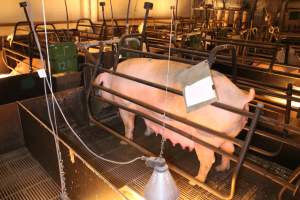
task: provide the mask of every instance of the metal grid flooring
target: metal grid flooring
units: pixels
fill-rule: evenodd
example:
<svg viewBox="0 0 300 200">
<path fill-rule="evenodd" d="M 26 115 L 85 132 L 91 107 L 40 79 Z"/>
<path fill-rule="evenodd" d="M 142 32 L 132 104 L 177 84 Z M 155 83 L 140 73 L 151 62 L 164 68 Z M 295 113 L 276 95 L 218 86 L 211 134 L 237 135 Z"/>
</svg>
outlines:
<svg viewBox="0 0 300 200">
<path fill-rule="evenodd" d="M 59 188 L 58 186 L 42 167 L 31 155 L 26 148 L 22 148 L 5 154 L 0 155 L 0 199 L 3 200 L 59 200 Z"/>
<path fill-rule="evenodd" d="M 105 177 L 119 189 L 126 185 L 143 196 L 144 187 L 152 172 L 151 168 L 147 168 L 143 162 L 139 161 L 129 165 L 117 165 L 108 163 L 88 156 L 87 160 Z M 120 145 L 120 140 L 108 133 L 96 127 L 87 124 L 80 126 L 73 121 L 72 126 L 76 128 L 82 139 L 97 153 L 107 158 L 122 161 L 126 161 L 141 155 L 138 151 L 129 145 Z M 237 200 L 256 200 L 260 199 L 267 200 L 271 200 L 276 199 L 280 187 L 270 181 L 248 170 L 243 168 L 240 174 L 237 185 L 236 193 L 234 199 Z M 166 159 L 185 171 L 192 175 L 196 175 L 199 165 L 195 152 L 190 152 L 186 150 L 182 150 L 177 144 L 174 148 L 167 140 L 165 148 L 165 155 Z M 180 199 L 185 200 L 199 199 L 200 200 L 218 200 L 220 199 L 197 186 L 191 186 L 185 178 L 173 172 L 171 172 L 180 190 Z M 227 172 L 217 172 L 212 169 L 208 177 L 207 183 L 212 187 L 228 195 L 230 190 L 231 174 L 233 168 Z M 152 136 L 147 137 L 143 135 L 144 125 L 137 120 L 134 136 L 135 142 L 143 146 L 147 149 L 157 154 L 159 151 L 160 137 Z M 255 156 L 250 156 L 250 159 L 260 163 L 264 161 L 263 165 L 269 165 L 270 170 L 280 172 L 285 178 L 290 172 L 289 170 L 273 163 L 257 159 L 256 161 Z M 108 125 L 118 131 L 123 132 L 123 127 L 121 121 L 115 120 Z M 63 132 L 76 144 L 76 140 L 68 130 L 62 127 Z M 82 148 L 83 154 L 89 155 Z M 219 157 L 217 157 L 216 165 L 219 161 Z"/>
</svg>

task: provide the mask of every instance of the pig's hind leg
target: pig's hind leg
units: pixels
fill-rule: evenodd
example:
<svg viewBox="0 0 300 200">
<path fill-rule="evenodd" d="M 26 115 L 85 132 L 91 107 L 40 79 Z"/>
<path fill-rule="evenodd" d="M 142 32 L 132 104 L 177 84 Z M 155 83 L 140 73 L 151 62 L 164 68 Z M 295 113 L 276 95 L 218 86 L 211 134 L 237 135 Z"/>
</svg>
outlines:
<svg viewBox="0 0 300 200">
<path fill-rule="evenodd" d="M 221 164 L 215 167 L 216 171 L 220 172 L 222 171 L 229 170 L 230 168 L 230 158 L 224 155 L 222 155 L 222 157 Z M 222 150 L 230 154 L 233 154 L 234 150 L 234 146 L 232 142 L 229 142 L 227 141 L 223 143 L 220 147 Z"/>
<path fill-rule="evenodd" d="M 133 139 L 134 123 L 135 118 L 135 114 L 121 109 L 119 109 L 120 113 L 120 115 L 124 124 L 125 130 L 125 137 L 131 140 Z M 126 142 L 122 141 L 119 143 L 123 144 L 127 144 Z"/>
</svg>

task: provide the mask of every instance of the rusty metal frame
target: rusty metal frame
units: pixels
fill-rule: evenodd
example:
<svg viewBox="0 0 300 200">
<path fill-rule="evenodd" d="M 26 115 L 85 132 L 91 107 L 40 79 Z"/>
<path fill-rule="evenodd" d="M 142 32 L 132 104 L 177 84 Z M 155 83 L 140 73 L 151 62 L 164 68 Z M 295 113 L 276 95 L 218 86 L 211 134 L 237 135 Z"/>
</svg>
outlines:
<svg viewBox="0 0 300 200">
<path fill-rule="evenodd" d="M 295 186 L 286 182 L 286 181 L 279 177 L 274 175 L 262 168 L 252 164 L 247 161 L 243 161 L 249 147 L 251 149 L 250 145 L 250 141 L 255 130 L 256 123 L 258 122 L 258 118 L 261 107 L 257 105 L 256 109 L 256 113 L 253 115 L 242 112 L 238 114 L 245 114 L 253 119 L 251 124 L 249 128 L 245 144 L 234 138 L 228 138 L 221 134 L 202 126 L 197 125 L 190 122 L 177 116 L 167 113 L 166 112 L 166 116 L 191 126 L 197 128 L 203 129 L 212 134 L 216 136 L 233 142 L 242 148 L 240 160 L 236 157 L 228 154 L 217 148 L 202 141 L 192 137 L 190 135 L 167 124 L 166 123 L 166 128 L 170 129 L 208 148 L 212 149 L 216 152 L 228 156 L 232 160 L 239 163 L 232 178 L 232 184 L 231 191 L 229 195 L 223 195 L 204 184 L 196 180 L 192 177 L 185 173 L 175 167 L 175 171 L 179 171 L 181 175 L 187 178 L 196 182 L 202 187 L 220 198 L 225 199 L 232 199 L 234 195 L 235 189 L 235 185 L 238 175 L 238 173 L 242 165 L 256 172 L 261 175 L 266 177 L 283 186 L 290 189 L 290 190 L 295 191 Z M 156 112 L 160 113 L 165 113 L 165 111 L 131 98 L 125 95 L 119 93 L 108 88 L 101 86 L 97 86 L 91 83 L 86 86 L 87 90 L 87 102 L 89 99 L 91 94 L 92 88 L 102 89 L 102 90 L 124 99 L 125 99 L 139 105 Z M 91 114 L 89 106 L 87 105 L 90 120 L 98 126 L 112 133 L 119 138 L 124 140 L 135 147 L 136 147 L 144 153 L 149 152 L 133 142 L 122 136 L 100 122 L 97 121 Z M 126 107 L 106 99 L 100 97 L 96 97 L 96 99 L 112 104 L 127 111 L 135 113 L 154 122 L 155 123 L 162 124 L 162 122 L 135 110 Z M 165 89 L 165 86 L 160 86 L 156 84 L 147 82 L 140 79 L 123 74 L 113 71 L 101 68 L 100 70 L 106 72 L 111 73 L 118 76 L 132 80 L 157 88 L 161 89 Z M 93 71 L 91 81 L 95 78 L 96 70 Z M 180 95 L 180 91 L 179 93 L 169 88 L 171 90 L 170 92 L 176 93 Z M 276 138 L 280 140 L 282 138 Z M 290 141 L 284 141 L 288 143 Z"/>
<path fill-rule="evenodd" d="M 262 105 L 257 106 L 255 114 L 250 118 L 253 118 L 245 142 L 240 142 L 241 150 L 240 157 L 235 156 L 227 153 L 207 143 L 192 136 L 187 133 L 168 124 L 165 124 L 167 128 L 180 134 L 222 155 L 228 156 L 233 161 L 237 162 L 237 165 L 234 171 L 232 177 L 230 194 L 226 195 L 221 194 L 220 192 L 197 180 L 176 167 L 172 165 L 170 168 L 187 178 L 197 183 L 201 187 L 218 197 L 222 199 L 233 199 L 236 187 L 236 183 L 240 169 L 245 159 L 246 153 L 248 149 L 261 111 Z M 151 110 L 161 114 L 166 112 L 166 116 L 181 122 L 189 125 L 193 123 L 188 120 L 184 120 L 184 119 L 160 109 L 154 107 L 150 105 L 131 98 L 127 96 L 121 94 L 117 92 L 101 86 L 96 87 L 105 91 L 122 98 L 143 106 Z M 100 122 L 97 121 L 92 115 L 89 106 L 87 105 L 88 114 L 91 122 L 115 135 L 118 135 L 118 138 L 124 140 L 136 148 L 137 144 L 133 145 L 134 142 L 131 141 L 122 136 Z M 95 98 L 97 99 L 112 104 L 118 107 L 137 114 L 154 122 L 155 123 L 162 125 L 163 122 L 141 112 L 126 107 L 116 103 L 109 100 L 104 99 L 100 97 Z M 194 122 L 193 127 L 203 130 L 208 131 L 213 135 L 232 141 L 236 143 L 235 138 L 231 138 L 227 137 L 221 133 L 215 131 L 208 128 L 204 126 L 198 125 Z M 87 100 L 89 99 L 91 90 L 96 86 L 92 84 L 88 87 L 87 94 Z M 138 149 L 147 155 L 153 155 L 148 153 L 143 148 L 139 146 Z M 93 74 L 91 81 L 95 76 L 95 70 Z M 281 182 L 281 180 L 278 181 Z"/>
<path fill-rule="evenodd" d="M 170 167 L 172 169 L 188 179 L 196 182 L 199 186 L 203 188 L 222 199 L 232 199 L 234 194 L 235 188 L 235 184 L 238 176 L 238 172 L 242 165 L 251 170 L 272 180 L 282 186 L 286 187 L 292 191 L 295 191 L 296 187 L 293 185 L 288 183 L 283 179 L 267 171 L 263 168 L 255 165 L 248 161 L 245 161 L 241 164 L 237 166 L 239 169 L 236 169 L 235 174 L 232 180 L 232 187 L 230 195 L 225 196 L 214 190 L 203 183 L 200 182 L 195 179 L 181 170 L 174 166 Z M 211 149 L 220 154 L 228 156 L 232 161 L 237 162 L 242 160 L 245 158 L 240 157 L 240 159 L 236 156 L 228 154 L 217 148 L 202 141 L 192 137 L 190 135 L 167 124 L 165 127 L 176 132 L 195 141 L 204 146 Z M 131 141 L 103 124 L 95 119 L 91 114 L 89 106 L 87 105 L 89 115 L 91 122 L 104 129 L 110 132 L 114 135 L 123 140 L 124 140 L 144 153 L 148 155 L 149 151 Z M 142 103 L 131 98 L 104 87 L 100 86 L 96 88 L 98 88 L 117 96 L 141 105 L 147 108 L 155 111 L 161 113 L 165 111 L 153 107 L 153 106 Z M 118 104 L 109 100 L 104 99 L 100 97 L 96 97 L 96 99 L 112 104 L 128 111 L 133 112 L 146 118 L 152 120 L 156 123 L 161 124 L 162 122 L 135 110 L 126 107 Z M 247 139 L 250 143 L 251 136 L 254 132 L 254 122 L 257 123 L 255 119 L 259 114 L 258 110 L 262 109 L 258 106 L 248 133 Z M 93 84 L 89 85 L 91 86 L 87 86 L 87 100 L 89 99 Z M 242 147 L 242 151 L 246 153 L 249 145 L 246 141 Z M 182 121 L 174 116 L 167 114 L 166 115 L 171 118 L 177 118 L 175 119 L 185 124 L 186 121 Z M 222 137 L 222 134 L 213 134 L 216 136 Z M 230 140 L 234 143 L 236 142 L 234 138 Z M 208 130 L 206 127 L 200 127 L 203 129 Z M 230 139 L 225 136 L 224 139 Z M 200 128 L 196 126 L 195 128 Z M 95 74 L 92 76 L 95 77 Z M 247 146 L 247 149 L 244 147 Z"/>
</svg>

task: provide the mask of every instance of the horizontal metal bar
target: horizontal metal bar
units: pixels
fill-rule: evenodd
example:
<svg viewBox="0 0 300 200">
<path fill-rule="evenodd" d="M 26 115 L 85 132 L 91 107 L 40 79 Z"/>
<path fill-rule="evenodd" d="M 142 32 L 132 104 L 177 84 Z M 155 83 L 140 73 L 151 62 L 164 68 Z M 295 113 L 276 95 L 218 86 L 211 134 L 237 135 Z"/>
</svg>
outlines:
<svg viewBox="0 0 300 200">
<path fill-rule="evenodd" d="M 103 176 L 90 164 L 82 157 L 68 144 L 62 139 L 59 136 L 59 134 L 54 133 L 47 125 L 36 116 L 24 105 L 21 102 L 17 101 L 17 103 L 18 107 L 22 109 L 27 113 L 31 116 L 30 117 L 40 124 L 41 128 L 42 127 L 52 135 L 52 136 L 57 138 L 57 140 L 69 150 L 73 152 L 76 157 L 90 170 L 99 178 L 105 183 L 119 194 L 126 199 L 128 199 L 121 193 L 119 193 L 119 190 L 110 182 Z"/>
<path fill-rule="evenodd" d="M 120 54 L 123 51 L 129 52 L 136 53 L 141 55 L 150 56 L 154 58 L 160 58 L 167 59 L 170 57 L 167 55 L 165 55 L 148 52 L 144 52 L 139 50 L 137 50 L 121 47 L 120 49 Z M 196 64 L 200 62 L 196 61 L 195 61 L 182 58 L 171 56 L 170 58 L 171 60 L 190 64 Z"/>
<path fill-rule="evenodd" d="M 300 144 L 291 139 L 285 138 L 283 138 L 279 136 L 272 134 L 269 133 L 264 131 L 259 130 L 255 130 L 255 134 L 262 136 L 266 138 L 268 138 L 274 141 L 286 144 L 287 145 L 291 146 L 298 149 L 300 148 Z M 250 129 L 247 127 L 243 128 L 248 131 Z"/>
<path fill-rule="evenodd" d="M 133 99 L 125 95 L 105 87 L 93 84 L 93 86 L 104 91 L 114 95 L 138 105 L 141 106 L 145 107 L 145 108 L 160 114 L 164 114 L 168 117 L 180 122 L 209 133 L 213 135 L 232 142 L 242 145 L 242 143 L 239 139 L 233 138 L 230 137 L 225 134 L 217 132 L 217 131 L 211 129 L 184 118 L 173 114 L 161 109 L 156 107 L 140 101 L 136 99 Z"/>
<path fill-rule="evenodd" d="M 168 92 L 182 96 L 183 94 L 183 92 L 179 90 L 173 89 L 175 88 L 168 87 L 155 83 L 141 79 L 131 76 L 121 73 L 106 69 L 102 68 L 100 68 L 100 70 L 105 72 L 119 76 L 127 79 L 145 84 L 159 89 L 166 90 L 167 88 Z M 212 105 L 216 107 L 224 109 L 228 111 L 252 118 L 253 117 L 253 113 L 247 112 L 242 110 L 225 104 L 219 102 L 215 102 L 210 105 Z"/>
<path fill-rule="evenodd" d="M 29 57 L 18 52 L 12 50 L 5 47 L 2 48 L 2 49 L 9 52 L 22 57 L 24 58 L 28 58 Z"/>
<path fill-rule="evenodd" d="M 261 175 L 270 179 L 280 185 L 283 186 L 292 191 L 294 191 L 296 188 L 293 184 L 289 183 L 285 180 L 284 179 L 273 174 L 269 172 L 265 169 L 254 164 L 248 161 L 244 161 L 243 166 Z M 228 156 L 232 161 L 237 162 L 238 162 L 238 157 L 234 155 L 228 154 L 227 152 L 223 152 L 222 150 L 200 140 L 199 143 L 200 144 L 210 149 L 211 149 L 219 154 Z M 113 130 L 109 128 L 111 130 L 115 132 L 115 134 L 118 134 L 118 137 L 122 139 L 126 139 L 125 141 L 129 143 L 130 144 L 134 143 L 136 147 L 136 143 L 135 143 L 128 139 L 122 136 Z M 196 182 L 198 185 L 198 182 L 201 183 L 200 187 L 204 186 L 207 190 L 215 195 L 207 185 L 205 185 L 197 180 Z M 99 97 L 98 98 L 105 101 L 109 103 L 113 103 L 115 105 L 120 105 L 116 103 L 106 99 Z M 97 120 L 93 119 L 92 122 L 99 125 L 103 128 L 105 126 L 100 123 Z M 139 146 L 138 150 L 139 149 L 143 149 L 145 148 Z M 124 106 L 123 108 L 125 109 L 129 109 Z M 133 112 L 132 108 L 130 111 Z M 188 177 L 192 178 L 190 175 Z M 193 179 L 194 181 L 194 176 Z"/>
<path fill-rule="evenodd" d="M 282 131 L 286 130 L 287 131 L 295 134 L 300 135 L 300 128 L 293 126 L 292 125 L 283 123 L 277 120 L 276 120 L 263 116 L 260 117 L 260 122 L 266 124 L 266 125 L 270 125 L 272 127 L 276 127 L 276 129 Z M 299 146 L 298 147 L 299 149 Z"/>
<path fill-rule="evenodd" d="M 29 48 L 29 45 L 25 43 L 16 41 L 12 41 L 12 44 L 20 45 L 21 46 Z"/>
<path fill-rule="evenodd" d="M 267 91 L 267 89 L 255 88 L 255 90 L 264 95 L 275 97 L 287 100 L 288 99 L 289 99 L 295 102 L 300 102 L 300 98 L 296 97 L 294 97 L 290 96 L 290 97 L 284 94 L 281 94 L 275 93 L 271 91 Z M 245 89 L 249 89 L 249 87 L 247 86 L 245 86 L 238 84 L 240 88 Z"/>
<path fill-rule="evenodd" d="M 271 49 L 277 48 L 281 45 L 274 46 L 276 45 L 272 44 L 274 45 L 270 44 L 264 44 L 254 43 L 246 42 L 242 40 L 241 41 L 227 40 L 221 40 L 207 39 L 203 38 L 202 40 L 208 42 L 213 42 L 217 43 L 230 44 L 239 46 L 252 47 L 256 48 Z"/>
</svg>

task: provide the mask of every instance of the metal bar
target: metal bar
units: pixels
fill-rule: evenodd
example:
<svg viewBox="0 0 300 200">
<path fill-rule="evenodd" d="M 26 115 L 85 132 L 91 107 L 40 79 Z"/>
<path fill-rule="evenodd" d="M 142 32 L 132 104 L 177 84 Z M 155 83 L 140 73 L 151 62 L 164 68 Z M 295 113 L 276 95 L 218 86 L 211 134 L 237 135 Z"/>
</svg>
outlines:
<svg viewBox="0 0 300 200">
<path fill-rule="evenodd" d="M 263 108 L 263 104 L 259 103 L 258 103 L 255 111 L 255 115 L 252 121 L 248 132 L 246 136 L 245 142 L 241 150 L 239 159 L 238 160 L 238 161 L 232 176 L 231 189 L 231 194 L 230 199 L 232 199 L 234 195 L 237 179 L 241 168 L 246 157 L 246 154 L 249 148 L 254 132 L 256 128 L 257 123 L 261 112 L 261 108 Z"/>
<path fill-rule="evenodd" d="M 204 37 L 203 41 L 210 42 L 220 43 L 227 44 L 235 45 L 239 46 L 248 47 L 260 48 L 267 49 L 271 49 L 276 48 L 276 47 L 268 45 L 258 44 L 251 43 L 242 41 L 240 42 L 236 42 L 232 40 L 222 40 L 206 39 Z"/>
<path fill-rule="evenodd" d="M 290 82 L 287 87 L 286 96 L 286 101 L 287 99 L 286 104 L 285 117 L 284 121 L 285 119 L 285 124 L 289 124 L 290 123 L 291 107 L 291 103 L 293 98 L 292 95 L 293 90 L 293 86 Z M 299 99 L 299 103 L 300 102 L 300 98 L 296 98 Z"/>
<path fill-rule="evenodd" d="M 118 189 L 103 176 L 91 165 L 82 157 L 69 145 L 62 139 L 59 136 L 59 134 L 54 133 L 47 125 L 36 116 L 20 102 L 19 101 L 15 102 L 17 103 L 18 107 L 22 109 L 27 113 L 37 122 L 45 129 L 54 137 L 56 137 L 58 141 L 68 149 L 73 152 L 75 156 L 92 172 L 105 183 L 124 198 L 125 199 L 127 200 L 127 196 L 126 198 L 122 193 L 120 193 Z"/>
<path fill-rule="evenodd" d="M 100 68 L 100 71 L 102 71 L 119 76 L 127 79 L 145 84 L 156 88 L 165 90 L 165 87 L 158 84 L 147 81 L 130 76 L 110 70 L 102 68 Z M 298 148 L 299 144 L 293 141 L 288 139 L 284 139 L 274 135 L 266 133 L 267 132 L 256 131 L 255 133 L 257 134 L 273 140 L 287 144 L 288 144 L 297 148 Z M 250 147 L 250 149 L 257 152 L 265 155 L 269 155 L 267 152 L 261 149 L 254 147 Z M 174 89 L 175 88 L 168 88 L 168 91 L 175 94 L 180 95 L 182 95 L 182 92 Z M 236 113 L 242 114 L 248 117 L 250 117 L 254 115 L 249 115 L 249 113 L 242 111 L 241 113 L 239 112 Z M 220 108 L 227 109 L 227 107 L 220 106 L 217 104 Z M 239 143 L 235 143 L 235 144 L 239 146 Z M 246 128 L 244 128 L 247 130 L 250 130 Z M 236 110 L 240 111 L 239 109 Z M 89 65 L 92 66 L 94 65 Z M 233 112 L 235 111 L 234 109 Z"/>
<path fill-rule="evenodd" d="M 287 100 L 287 98 L 291 100 L 291 101 L 300 102 L 300 98 L 297 97 L 287 96 L 283 94 L 274 93 L 270 91 L 266 91 L 266 89 L 256 88 L 255 87 L 256 92 L 258 92 L 264 95 L 266 95 L 276 97 Z M 239 84 L 239 87 L 243 89 L 249 89 L 249 87 L 247 86 L 243 86 Z"/>
<path fill-rule="evenodd" d="M 295 170 L 294 171 L 289 178 L 289 181 L 288 179 L 289 183 L 290 183 L 294 182 L 300 175 L 300 167 L 299 167 Z M 286 190 L 286 188 L 287 187 L 283 186 L 278 195 L 278 199 L 280 200 L 284 199 L 282 197 Z M 294 196 L 295 196 L 300 187 L 299 184 L 298 185 L 295 191 L 294 192 Z"/>
<path fill-rule="evenodd" d="M 16 41 L 12 41 L 12 44 L 20 45 L 21 46 L 29 48 L 29 45 L 21 42 Z"/>
<path fill-rule="evenodd" d="M 280 185 L 285 186 L 289 189 L 293 191 L 295 190 L 295 186 L 292 184 L 286 183 L 286 180 L 273 174 L 269 172 L 265 169 L 254 164 L 248 161 L 244 161 L 243 166 L 259 174 L 272 180 Z M 110 128 L 102 124 L 96 120 L 91 116 L 90 117 L 91 122 L 101 127 L 110 132 L 111 132 L 111 129 L 117 137 L 136 147 L 137 147 L 137 144 L 121 135 Z M 185 176 L 188 174 L 184 173 L 181 173 L 184 171 L 180 170 L 175 171 L 179 172 L 179 174 L 189 179 L 194 181 L 200 186 L 209 191 L 207 186 L 200 182 L 196 179 L 190 176 L 191 175 Z M 211 148 L 217 152 L 218 153 L 222 154 L 222 152 L 220 149 L 208 144 L 204 142 L 201 142 L 201 145 L 206 145 L 206 147 Z M 223 155 L 225 155 L 232 159 L 232 161 L 237 162 L 238 160 L 236 156 L 228 154 L 225 151 Z M 142 149 L 142 151 L 146 150 L 142 147 L 138 145 L 138 149 Z M 175 169 L 169 168 L 173 170 Z"/>
<path fill-rule="evenodd" d="M 261 116 L 260 118 L 260 122 L 264 124 L 269 125 L 273 127 L 276 127 L 277 131 L 278 130 L 280 129 L 281 131 L 286 130 L 290 132 L 293 132 L 295 134 L 300 135 L 300 129 L 297 127 L 291 125 L 287 125 L 278 121 L 279 120 L 273 120 L 275 119 L 268 118 L 264 116 Z M 299 149 L 299 144 L 298 147 Z"/>
<path fill-rule="evenodd" d="M 175 120 L 186 124 L 193 127 L 204 131 L 212 134 L 213 135 L 229 141 L 233 142 L 237 144 L 242 145 L 242 142 L 238 139 L 234 138 L 234 139 L 216 131 L 194 122 L 179 116 L 178 116 L 166 111 L 151 105 L 140 101 L 136 99 L 133 99 L 127 96 L 115 91 L 108 88 L 102 86 L 98 86 L 93 84 L 94 87 L 98 87 L 97 88 L 112 94 L 119 97 L 123 99 L 125 99 L 133 103 L 155 112 L 161 114 L 165 114 L 166 116 L 171 118 Z"/>
<path fill-rule="evenodd" d="M 24 58 L 28 58 L 29 57 L 18 52 L 12 50 L 5 47 L 3 47 L 3 50 L 7 51 L 16 55 L 20 56 Z"/>
<path fill-rule="evenodd" d="M 168 91 L 174 94 L 176 94 L 182 96 L 183 94 L 183 92 L 178 90 L 155 83 L 141 79 L 131 76 L 121 73 L 106 69 L 102 68 L 100 68 L 100 71 L 102 71 L 115 75 L 128 79 L 134 81 L 145 84 L 146 85 L 157 88 L 157 89 L 166 90 L 166 87 Z M 211 105 L 224 109 L 228 111 L 243 115 L 248 117 L 251 118 L 253 117 L 253 114 L 228 105 L 219 102 L 215 102 L 211 104 Z M 93 86 L 97 87 L 99 86 L 95 85 Z"/>
<path fill-rule="evenodd" d="M 143 52 L 139 50 L 137 50 L 121 47 L 120 50 L 120 52 L 123 51 L 135 53 L 140 54 L 146 56 L 150 56 L 154 58 L 160 58 L 167 59 L 169 58 L 168 55 L 165 55 L 157 54 L 149 52 Z M 196 61 L 180 58 L 171 56 L 171 58 L 169 59 L 176 61 L 186 63 L 192 64 L 196 64 L 200 62 Z"/>
<path fill-rule="evenodd" d="M 161 121 L 156 119 L 157 118 L 152 117 L 141 112 L 127 107 L 106 99 L 99 97 L 95 97 L 98 99 L 102 101 L 106 102 L 123 109 L 133 113 L 135 113 L 156 123 L 160 125 L 165 125 L 166 128 L 170 130 L 174 131 L 185 137 L 194 141 L 208 148 L 212 149 L 219 154 L 227 156 L 234 160 L 238 161 L 239 165 L 241 165 L 244 160 L 245 156 L 242 157 L 242 159 L 232 155 L 203 141 L 190 135 L 189 134 Z M 234 195 L 235 189 L 235 184 L 237 176 L 233 176 L 231 192 L 228 196 L 223 196 L 222 194 L 215 190 L 213 190 L 206 188 L 207 190 L 220 198 L 225 199 L 232 199 Z M 251 122 L 256 124 L 258 120 Z M 240 171 L 240 167 L 236 170 L 236 171 Z M 248 140 L 251 140 L 251 137 L 249 137 Z M 252 135 L 253 133 L 254 132 L 249 133 Z M 243 149 L 247 149 L 244 146 Z M 251 142 L 249 141 L 248 145 Z M 244 155 L 246 152 L 245 150 Z"/>
</svg>

